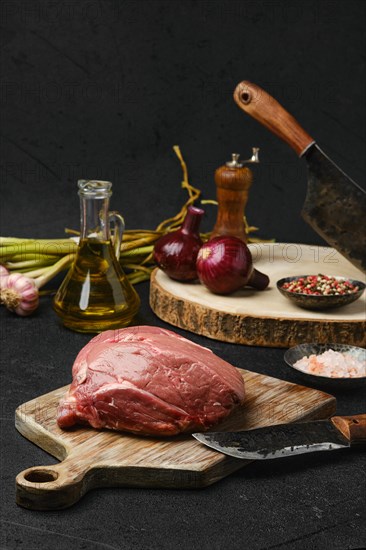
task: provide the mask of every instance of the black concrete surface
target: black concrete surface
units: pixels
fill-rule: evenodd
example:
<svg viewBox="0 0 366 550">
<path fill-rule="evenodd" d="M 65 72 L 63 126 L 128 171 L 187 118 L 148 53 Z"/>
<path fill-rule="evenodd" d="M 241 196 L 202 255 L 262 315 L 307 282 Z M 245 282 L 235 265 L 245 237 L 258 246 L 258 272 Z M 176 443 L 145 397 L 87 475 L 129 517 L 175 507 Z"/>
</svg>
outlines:
<svg viewBox="0 0 366 550">
<path fill-rule="evenodd" d="M 171 147 L 178 143 L 188 164 L 191 182 L 202 190 L 204 198 L 214 198 L 213 171 L 236 151 L 249 158 L 252 145 L 261 147 L 261 165 L 256 168 L 247 211 L 248 221 L 260 228 L 258 235 L 279 241 L 325 244 L 299 217 L 306 188 L 306 170 L 293 151 L 237 108 L 231 96 L 237 83 L 246 78 L 263 86 L 287 107 L 327 152 L 349 175 L 363 185 L 365 169 L 365 37 L 365 3 L 361 1 L 275 1 L 94 0 L 76 1 L 4 0 L 0 2 L 2 61 L 1 105 L 2 163 L 0 235 L 32 237 L 62 237 L 65 226 L 78 228 L 79 208 L 75 187 L 78 177 L 109 179 L 115 184 L 112 206 L 122 212 L 129 228 L 152 228 L 179 209 L 187 195 L 180 189 L 181 169 Z M 14 409 L 20 404 L 70 382 L 70 369 L 77 352 L 91 337 L 62 329 L 51 308 L 49 297 L 44 297 L 34 317 L 22 319 L 1 310 L 1 525 L 0 548 L 5 550 L 128 549 L 241 549 L 340 550 L 366 547 L 365 520 L 365 455 L 363 449 L 309 455 L 252 464 L 212 486 L 201 490 L 100 489 L 87 494 L 77 505 L 61 512 L 30 512 L 15 505 L 15 475 L 29 466 L 55 463 L 55 459 L 20 436 L 14 428 Z M 300 381 L 283 361 L 284 350 L 248 347 L 222 343 L 177 330 L 238 366 L 294 382 Z M 336 394 L 339 414 L 365 411 L 364 390 Z M 148 305 L 148 282 L 137 287 L 143 303 L 137 322 L 168 327 L 154 316 Z M 211 229 L 215 213 L 209 209 L 205 223 Z"/>
</svg>

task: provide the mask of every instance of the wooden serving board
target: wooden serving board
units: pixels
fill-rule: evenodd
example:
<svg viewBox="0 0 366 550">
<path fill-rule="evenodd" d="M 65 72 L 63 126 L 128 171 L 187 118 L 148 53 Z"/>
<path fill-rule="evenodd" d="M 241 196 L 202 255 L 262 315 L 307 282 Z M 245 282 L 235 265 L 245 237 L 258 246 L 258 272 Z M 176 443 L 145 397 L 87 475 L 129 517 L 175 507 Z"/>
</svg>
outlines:
<svg viewBox="0 0 366 550">
<path fill-rule="evenodd" d="M 63 462 L 54 465 L 33 467 L 23 471 L 16 477 L 16 500 L 19 505 L 31 509 L 46 510 L 66 508 L 78 501 L 87 491 L 96 487 L 127 486 L 150 488 L 195 488 L 207 486 L 221 479 L 249 462 L 229 457 L 206 447 L 189 435 L 166 438 L 148 438 L 110 431 L 99 431 L 82 427 L 69 431 L 62 431 L 56 424 L 56 410 L 59 401 L 66 391 L 64 387 L 25 403 L 16 410 L 16 427 L 23 436 Z M 247 393 L 245 403 L 214 430 L 243 430 L 271 424 L 285 423 L 330 417 L 335 411 L 336 404 L 335 398 L 323 392 L 240 369 L 245 381 Z"/>
<path fill-rule="evenodd" d="M 168 323 L 192 332 L 218 340 L 248 345 L 274 347 L 288 347 L 307 342 L 329 343 L 333 342 L 366 347 L 366 293 L 358 300 L 341 308 L 325 310 L 321 312 L 302 309 L 280 294 L 276 287 L 276 282 L 284 277 L 319 273 L 350 278 L 365 282 L 365 275 L 350 263 L 333 248 L 281 243 L 249 244 L 255 267 L 270 276 L 270 286 L 264 291 L 258 291 L 248 287 L 229 296 L 214 295 L 198 282 L 190 283 L 181 283 L 168 278 L 159 268 L 152 273 L 150 289 L 150 305 L 157 316 Z"/>
</svg>

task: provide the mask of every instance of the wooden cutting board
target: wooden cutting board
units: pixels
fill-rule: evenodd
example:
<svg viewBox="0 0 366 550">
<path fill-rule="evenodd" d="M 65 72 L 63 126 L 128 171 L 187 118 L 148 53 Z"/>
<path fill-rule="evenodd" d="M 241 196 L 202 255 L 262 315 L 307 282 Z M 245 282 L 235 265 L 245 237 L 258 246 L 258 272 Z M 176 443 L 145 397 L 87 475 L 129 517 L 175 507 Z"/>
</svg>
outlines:
<svg viewBox="0 0 366 550">
<path fill-rule="evenodd" d="M 366 347 L 366 293 L 358 300 L 342 308 L 330 309 L 320 312 L 301 309 L 280 294 L 276 287 L 276 282 L 283 277 L 323 273 L 329 275 L 351 278 L 365 282 L 365 275 L 357 269 L 333 248 L 297 244 L 275 243 L 249 244 L 255 267 L 270 276 L 270 286 L 264 291 L 257 291 L 248 287 L 229 296 L 219 296 L 210 292 L 198 282 L 192 283 L 181 283 L 168 278 L 159 268 L 152 273 L 150 289 L 150 305 L 157 316 L 170 324 L 195 333 L 218 340 L 248 345 L 274 347 L 288 347 L 307 342 L 329 343 L 333 342 Z"/>
<path fill-rule="evenodd" d="M 172 438 L 147 438 L 109 431 L 99 431 L 82 427 L 69 431 L 62 431 L 56 424 L 56 410 L 59 401 L 66 391 L 64 387 L 25 403 L 16 410 L 15 426 L 22 435 L 61 461 L 56 465 L 32 467 L 20 473 L 16 479 L 16 500 L 18 504 L 29 509 L 46 510 L 66 508 L 77 502 L 88 490 L 98 487 L 127 486 L 150 488 L 197 488 L 210 485 L 250 462 L 229 457 L 206 447 L 189 435 L 179 436 Z M 247 395 L 244 405 L 213 430 L 243 430 L 267 425 L 330 417 L 336 410 L 336 399 L 323 392 L 240 369 L 246 383 Z"/>
</svg>

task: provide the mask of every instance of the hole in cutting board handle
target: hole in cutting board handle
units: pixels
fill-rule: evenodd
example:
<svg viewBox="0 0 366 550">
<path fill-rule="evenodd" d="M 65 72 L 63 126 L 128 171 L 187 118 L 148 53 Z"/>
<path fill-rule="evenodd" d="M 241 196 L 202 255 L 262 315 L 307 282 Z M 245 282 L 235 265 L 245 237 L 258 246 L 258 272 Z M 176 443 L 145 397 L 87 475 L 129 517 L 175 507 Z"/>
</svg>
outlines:
<svg viewBox="0 0 366 550">
<path fill-rule="evenodd" d="M 35 469 L 28 472 L 24 475 L 24 477 L 28 482 L 37 483 L 46 483 L 55 481 L 58 477 L 58 473 L 54 471 L 49 470 L 45 470 Z"/>
</svg>

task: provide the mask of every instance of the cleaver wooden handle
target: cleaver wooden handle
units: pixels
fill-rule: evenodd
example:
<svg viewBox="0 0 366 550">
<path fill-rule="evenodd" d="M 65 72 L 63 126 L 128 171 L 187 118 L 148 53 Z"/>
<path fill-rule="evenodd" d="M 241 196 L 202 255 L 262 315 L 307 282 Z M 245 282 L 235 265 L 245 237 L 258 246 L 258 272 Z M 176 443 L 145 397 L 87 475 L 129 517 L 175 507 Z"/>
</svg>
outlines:
<svg viewBox="0 0 366 550">
<path fill-rule="evenodd" d="M 344 416 L 336 416 L 331 418 L 332 422 L 339 431 L 350 441 L 351 445 L 358 444 L 366 444 L 366 414 L 358 414 L 360 415 Z"/>
<path fill-rule="evenodd" d="M 296 153 L 300 156 L 307 150 L 309 146 L 315 142 L 313 138 L 301 127 L 294 117 L 287 112 L 278 102 L 265 91 L 255 84 L 247 81 L 239 83 L 234 92 L 234 98 L 239 107 L 283 140 L 294 149 Z"/>
</svg>

